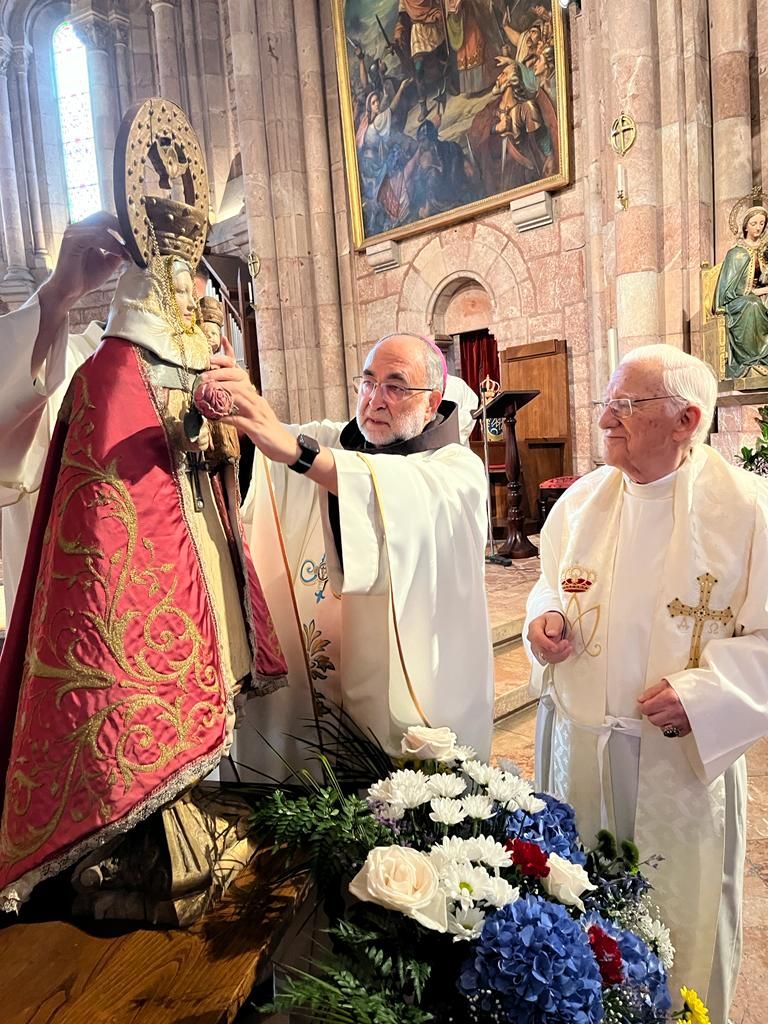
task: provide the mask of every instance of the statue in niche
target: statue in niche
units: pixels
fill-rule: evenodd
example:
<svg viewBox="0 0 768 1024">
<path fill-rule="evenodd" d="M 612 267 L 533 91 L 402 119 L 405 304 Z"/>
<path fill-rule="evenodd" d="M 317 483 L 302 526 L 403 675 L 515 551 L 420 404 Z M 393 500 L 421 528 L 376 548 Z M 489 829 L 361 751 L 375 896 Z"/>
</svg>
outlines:
<svg viewBox="0 0 768 1024">
<path fill-rule="evenodd" d="M 0 910 L 17 909 L 41 881 L 71 869 L 74 913 L 174 925 L 192 923 L 224 889 L 253 851 L 245 832 L 248 807 L 205 779 L 229 752 L 239 703 L 285 685 L 285 664 L 243 534 L 237 478 L 238 438 L 224 418 L 237 410 L 208 400 L 198 376 L 210 367 L 213 344 L 203 331 L 192 276 L 206 240 L 209 190 L 199 143 L 182 110 L 167 101 L 152 98 L 127 113 L 115 149 L 115 190 L 120 226 L 133 260 L 119 279 L 101 346 L 77 371 L 64 401 L 49 453 L 15 610 L 30 626 L 11 631 L 0 667 L 1 706 L 18 709 L 0 720 L 0 754 L 5 782 L 0 830 Z"/>
<path fill-rule="evenodd" d="M 768 210 L 761 202 L 755 202 L 757 196 L 754 192 L 738 202 L 731 211 L 730 226 L 738 240 L 727 252 L 721 267 L 716 288 L 714 305 L 716 312 L 725 315 L 727 344 L 725 362 L 725 376 L 732 379 L 768 375 L 768 233 L 765 228 L 768 221 Z"/>
</svg>

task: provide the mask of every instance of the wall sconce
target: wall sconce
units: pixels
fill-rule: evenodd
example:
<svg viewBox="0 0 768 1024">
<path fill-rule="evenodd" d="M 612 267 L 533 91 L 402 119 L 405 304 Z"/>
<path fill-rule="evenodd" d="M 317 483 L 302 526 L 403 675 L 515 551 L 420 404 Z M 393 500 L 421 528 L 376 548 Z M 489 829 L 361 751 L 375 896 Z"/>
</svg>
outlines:
<svg viewBox="0 0 768 1024">
<path fill-rule="evenodd" d="M 616 198 L 620 204 L 622 209 L 626 210 L 629 203 L 626 184 L 626 177 L 624 165 L 620 163 L 616 165 Z"/>
</svg>

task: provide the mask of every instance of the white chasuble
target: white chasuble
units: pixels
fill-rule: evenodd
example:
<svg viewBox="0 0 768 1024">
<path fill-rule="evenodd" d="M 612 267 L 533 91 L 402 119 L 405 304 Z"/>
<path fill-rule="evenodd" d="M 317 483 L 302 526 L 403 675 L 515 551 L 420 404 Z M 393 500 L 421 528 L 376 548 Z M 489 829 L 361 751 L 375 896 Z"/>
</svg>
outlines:
<svg viewBox="0 0 768 1024">
<path fill-rule="evenodd" d="M 490 753 L 493 694 L 492 653 L 484 587 L 485 483 L 482 462 L 462 445 L 450 444 L 433 451 L 408 455 L 370 454 L 336 448 L 343 424 L 323 422 L 297 428 L 334 450 L 338 480 L 340 553 L 337 549 L 328 512 L 329 494 L 301 475 L 256 456 L 253 481 L 242 511 L 250 527 L 250 548 L 289 668 L 289 687 L 246 705 L 247 721 L 294 765 L 307 755 L 291 737 L 300 736 L 325 697 L 341 704 L 362 729 L 373 734 L 390 753 L 399 754 L 402 732 L 411 724 L 447 725 L 483 759 Z M 246 728 L 235 733 L 235 761 L 263 770 L 263 749 Z"/>
<path fill-rule="evenodd" d="M 31 370 L 32 353 L 39 329 L 40 311 L 37 297 L 33 296 L 22 307 L 0 318 L 0 362 L 3 374 L 3 401 L 0 412 L 0 503 L 2 510 L 4 589 L 6 616 L 8 622 L 22 568 L 38 491 L 58 411 L 70 381 L 76 370 L 98 347 L 103 331 L 99 325 L 91 322 L 82 335 L 68 335 L 65 326 L 55 338 L 37 380 L 33 380 Z"/>
<path fill-rule="evenodd" d="M 542 695 L 537 736 L 537 782 L 575 806 L 580 834 L 589 845 L 598 829 L 604 826 L 636 841 L 644 858 L 659 853 L 665 861 L 648 875 L 677 952 L 671 983 L 673 998 L 680 983 L 696 988 L 709 1001 L 713 1024 L 723 1023 L 737 973 L 740 936 L 739 906 L 745 841 L 743 753 L 768 730 L 768 488 L 760 478 L 730 466 L 709 447 L 697 445 L 674 476 L 643 488 L 626 484 L 619 470 L 607 466 L 579 480 L 554 507 L 541 536 L 542 576 L 529 599 L 528 620 L 554 607 L 565 613 L 575 653 L 563 663 L 545 670 L 534 665 L 531 687 Z M 632 705 L 638 694 L 666 677 L 681 698 L 693 730 L 687 738 L 668 739 Z"/>
</svg>

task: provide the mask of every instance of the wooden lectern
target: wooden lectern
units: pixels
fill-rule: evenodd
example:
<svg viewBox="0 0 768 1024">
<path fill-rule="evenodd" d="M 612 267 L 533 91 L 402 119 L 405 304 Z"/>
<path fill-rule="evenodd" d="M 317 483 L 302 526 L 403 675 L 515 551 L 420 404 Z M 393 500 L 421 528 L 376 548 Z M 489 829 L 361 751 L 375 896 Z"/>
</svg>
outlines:
<svg viewBox="0 0 768 1024">
<path fill-rule="evenodd" d="M 538 555 L 536 547 L 529 541 L 524 532 L 524 517 L 521 509 L 522 495 L 520 461 L 516 437 L 516 418 L 518 411 L 539 395 L 538 389 L 528 391 L 503 391 L 496 395 L 485 407 L 485 417 L 490 418 L 502 418 L 504 422 L 506 453 L 505 471 L 507 478 L 507 537 L 498 550 L 499 555 L 514 559 L 528 558 Z M 482 407 L 472 415 L 480 420 L 483 415 Z"/>
</svg>

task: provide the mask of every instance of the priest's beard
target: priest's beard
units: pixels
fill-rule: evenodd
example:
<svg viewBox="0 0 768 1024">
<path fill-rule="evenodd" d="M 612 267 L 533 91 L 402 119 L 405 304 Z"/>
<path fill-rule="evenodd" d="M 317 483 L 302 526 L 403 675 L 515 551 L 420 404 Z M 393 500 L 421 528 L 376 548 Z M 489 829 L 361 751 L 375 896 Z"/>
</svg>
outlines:
<svg viewBox="0 0 768 1024">
<path fill-rule="evenodd" d="M 360 417 L 356 416 L 358 426 L 367 443 L 375 447 L 386 447 L 392 444 L 409 440 L 419 435 L 424 430 L 424 409 L 417 406 L 410 411 L 405 410 L 397 416 L 393 416 L 390 430 L 385 433 L 377 432 L 377 436 L 373 436 L 360 421 Z"/>
</svg>

